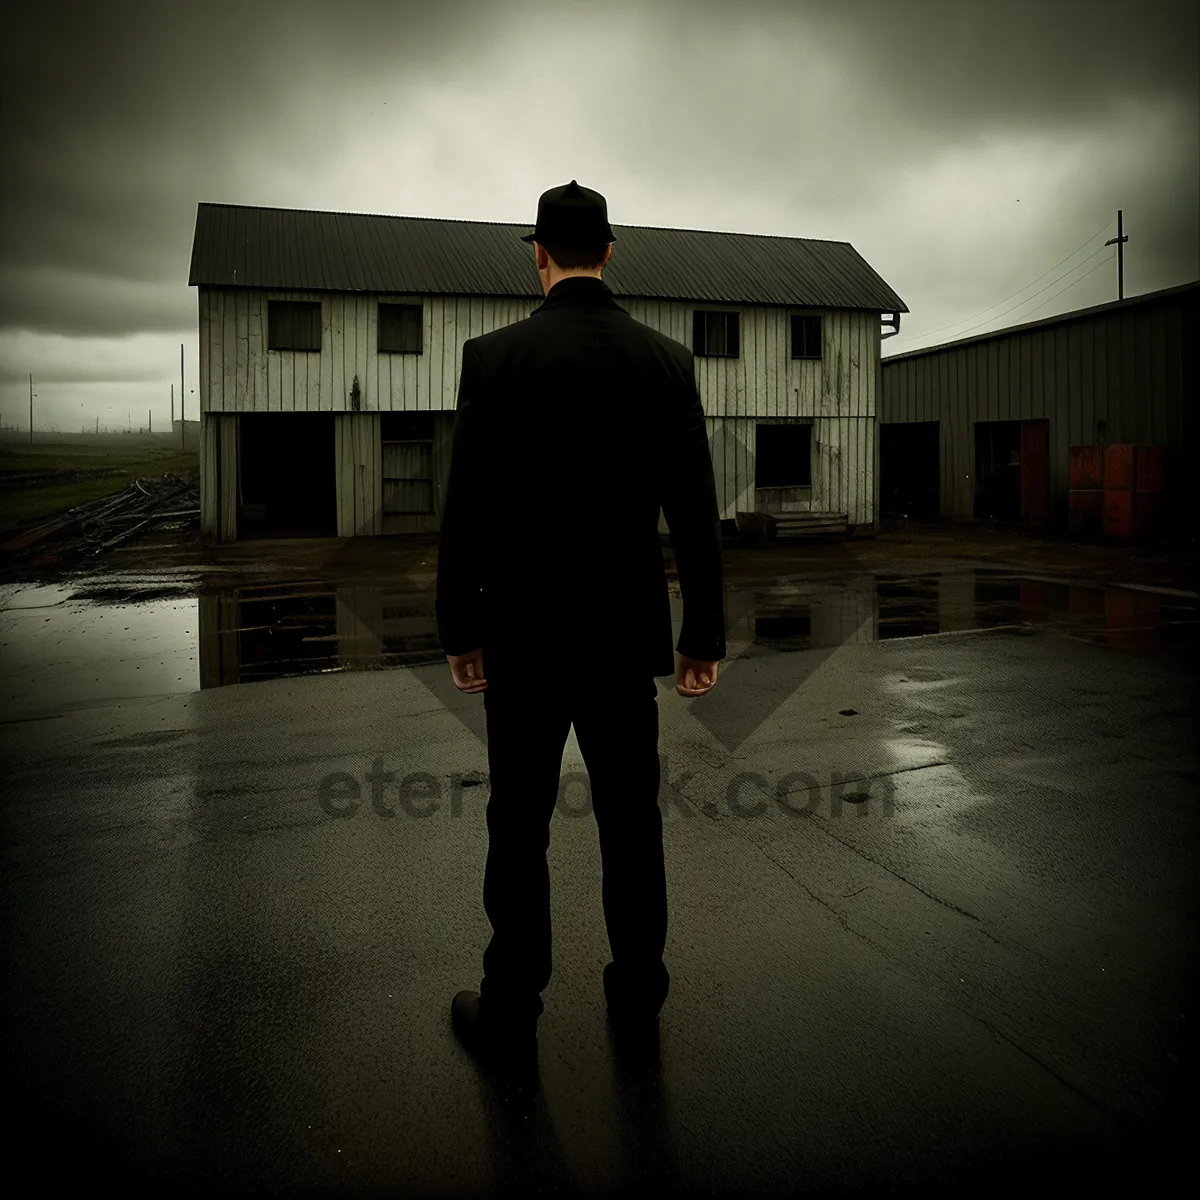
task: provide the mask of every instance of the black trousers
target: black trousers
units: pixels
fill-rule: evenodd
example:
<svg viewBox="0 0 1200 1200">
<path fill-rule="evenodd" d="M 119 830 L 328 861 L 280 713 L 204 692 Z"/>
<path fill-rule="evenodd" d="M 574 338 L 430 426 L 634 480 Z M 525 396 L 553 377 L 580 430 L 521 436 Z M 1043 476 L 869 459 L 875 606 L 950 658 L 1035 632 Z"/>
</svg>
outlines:
<svg viewBox="0 0 1200 1200">
<path fill-rule="evenodd" d="M 559 795 L 562 754 L 572 724 L 588 772 L 592 810 L 598 828 L 603 870 L 602 896 L 611 956 L 602 977 L 610 1009 L 633 1015 L 658 1013 L 667 995 L 670 977 L 662 960 L 668 922 L 659 787 L 657 687 L 653 675 L 614 663 L 602 678 L 549 676 L 544 660 L 517 661 L 502 649 L 485 645 L 483 651 L 490 788 L 487 815 L 489 841 L 482 899 L 494 932 L 484 954 L 481 992 L 485 1008 L 518 1021 L 534 1019 L 544 1010 L 540 994 L 553 972 L 548 855 L 551 822 Z M 574 787 L 562 801 L 574 810 L 585 803 Z"/>
</svg>

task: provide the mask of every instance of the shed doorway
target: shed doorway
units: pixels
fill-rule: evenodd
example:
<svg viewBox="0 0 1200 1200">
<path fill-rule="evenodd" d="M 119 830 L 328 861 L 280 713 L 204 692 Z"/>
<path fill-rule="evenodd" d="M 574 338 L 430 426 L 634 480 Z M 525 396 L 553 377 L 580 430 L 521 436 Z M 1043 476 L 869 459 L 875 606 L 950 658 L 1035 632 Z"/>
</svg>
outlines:
<svg viewBox="0 0 1200 1200">
<path fill-rule="evenodd" d="M 974 430 L 975 468 L 974 514 L 977 519 L 1042 524 L 1046 521 L 1048 491 L 1048 419 L 976 422 Z"/>
<path fill-rule="evenodd" d="M 256 413 L 239 415 L 238 486 L 238 538 L 329 537 L 337 536 L 336 477 L 334 443 L 334 413 Z"/>
<path fill-rule="evenodd" d="M 940 512 L 940 425 L 938 421 L 885 423 L 880 426 L 880 508 L 884 512 L 916 517 L 935 516 Z"/>
</svg>

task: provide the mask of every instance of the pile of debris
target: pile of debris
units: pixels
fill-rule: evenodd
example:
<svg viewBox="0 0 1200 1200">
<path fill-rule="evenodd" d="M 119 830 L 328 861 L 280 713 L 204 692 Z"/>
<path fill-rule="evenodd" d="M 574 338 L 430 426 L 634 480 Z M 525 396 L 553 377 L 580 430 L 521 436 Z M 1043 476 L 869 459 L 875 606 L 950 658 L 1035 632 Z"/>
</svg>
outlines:
<svg viewBox="0 0 1200 1200">
<path fill-rule="evenodd" d="M 197 486 L 176 475 L 165 473 L 157 477 L 139 477 L 122 491 L 80 504 L 49 521 L 21 532 L 0 546 L 2 550 L 16 553 L 53 537 L 57 542 L 62 535 L 74 534 L 75 548 L 91 558 L 127 540 L 149 526 L 170 527 L 170 523 L 182 524 L 197 520 L 199 515 L 199 495 Z"/>
</svg>

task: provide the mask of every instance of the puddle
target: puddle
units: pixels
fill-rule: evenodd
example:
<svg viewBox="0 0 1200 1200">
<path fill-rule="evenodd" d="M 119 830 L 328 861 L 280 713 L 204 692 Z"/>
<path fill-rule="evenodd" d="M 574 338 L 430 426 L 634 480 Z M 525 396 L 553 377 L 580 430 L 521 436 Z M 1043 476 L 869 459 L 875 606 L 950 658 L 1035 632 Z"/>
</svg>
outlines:
<svg viewBox="0 0 1200 1200">
<path fill-rule="evenodd" d="M 199 612 L 202 686 L 209 687 L 293 675 L 348 670 L 383 669 L 446 661 L 437 636 L 433 591 L 408 583 L 396 586 L 319 584 L 252 587 L 200 595 Z"/>
<path fill-rule="evenodd" d="M 1017 577 L 999 571 L 969 570 L 916 576 L 878 576 L 844 584 L 729 586 L 727 593 L 727 640 L 764 646 L 782 652 L 825 648 L 853 642 L 924 636 L 1005 626 L 1045 627 L 1116 649 L 1146 651 L 1194 646 L 1200 604 L 1189 596 L 1129 587 L 1102 587 Z"/>
<path fill-rule="evenodd" d="M 0 588 L 0 720 L 20 720 L 142 697 L 281 677 L 339 671 L 388 669 L 445 660 L 437 639 L 432 578 L 386 585 L 310 583 L 248 587 L 116 604 L 74 595 L 71 586 L 8 586 Z M 785 653 L 862 641 L 924 636 L 1000 626 L 1047 627 L 1120 650 L 1170 650 L 1194 645 L 1198 605 L 1193 598 L 1135 588 L 1097 587 L 1015 577 L 998 571 L 967 570 L 942 574 L 865 577 L 842 583 L 727 584 L 727 622 L 730 647 L 755 645 L 764 653 Z M 671 603 L 677 624 L 682 611 L 676 588 Z"/>
</svg>

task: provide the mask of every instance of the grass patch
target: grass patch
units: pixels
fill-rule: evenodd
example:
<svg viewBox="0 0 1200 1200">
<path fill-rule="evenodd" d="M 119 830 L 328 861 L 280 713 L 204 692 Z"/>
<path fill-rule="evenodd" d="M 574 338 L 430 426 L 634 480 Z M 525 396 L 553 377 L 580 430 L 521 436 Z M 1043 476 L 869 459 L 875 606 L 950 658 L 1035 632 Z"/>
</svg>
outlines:
<svg viewBox="0 0 1200 1200">
<path fill-rule="evenodd" d="M 6 527 L 16 527 L 31 523 L 48 520 L 79 504 L 121 491 L 126 487 L 129 481 L 118 476 L 79 480 L 69 483 L 25 489 L 5 495 L 2 499 L 2 524 Z"/>
<path fill-rule="evenodd" d="M 155 448 L 110 450 L 104 447 L 87 446 L 71 447 L 54 446 L 0 453 L 0 527 L 11 529 L 48 520 L 79 504 L 124 490 L 138 477 L 152 477 L 170 473 L 198 485 L 198 457 L 195 451 Z M 51 472 L 40 478 L 28 478 L 31 472 Z"/>
<path fill-rule="evenodd" d="M 64 450 L 57 447 L 44 450 L 32 450 L 22 453 L 0 452 L 0 485 L 5 477 L 35 471 L 55 471 L 106 470 L 127 476 L 126 483 L 138 476 L 159 475 L 165 472 L 175 474 L 192 482 L 198 482 L 198 455 L 193 451 L 150 449 L 139 452 L 111 452 L 93 449 Z"/>
</svg>

